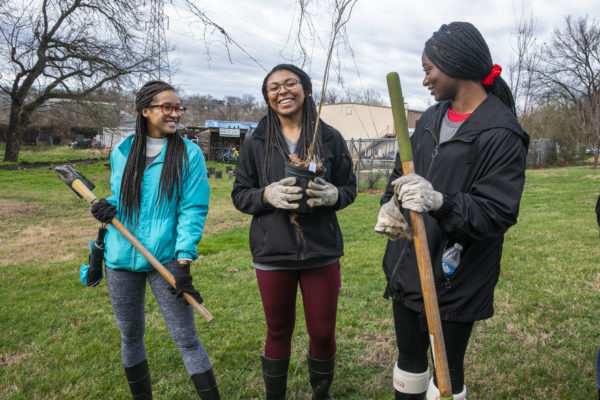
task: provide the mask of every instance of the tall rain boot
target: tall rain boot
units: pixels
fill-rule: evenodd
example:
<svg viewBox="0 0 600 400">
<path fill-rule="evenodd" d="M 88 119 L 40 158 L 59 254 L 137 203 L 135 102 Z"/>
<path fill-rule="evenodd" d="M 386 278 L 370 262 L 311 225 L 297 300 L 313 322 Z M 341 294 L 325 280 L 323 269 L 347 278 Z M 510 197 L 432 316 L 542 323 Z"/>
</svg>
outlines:
<svg viewBox="0 0 600 400">
<path fill-rule="evenodd" d="M 427 391 L 429 380 L 429 369 L 421 373 L 413 373 L 405 371 L 399 368 L 397 363 L 395 362 L 393 374 L 393 384 L 395 391 L 395 400 L 425 400 L 425 395 Z"/>
<path fill-rule="evenodd" d="M 132 399 L 137 400 L 152 400 L 152 393 L 150 373 L 147 360 L 145 360 L 140 363 L 132 367 L 126 367 L 124 368 L 130 390 L 132 394 Z"/>
<path fill-rule="evenodd" d="M 334 377 L 335 361 L 335 356 L 327 360 L 319 360 L 311 358 L 307 353 L 310 383 L 313 389 L 312 400 L 334 400 L 329 391 L 329 389 Z"/>
<path fill-rule="evenodd" d="M 436 385 L 435 384 L 433 378 L 431 378 L 429 384 L 428 390 L 427 391 L 427 395 L 426 399 L 429 400 L 439 400 L 440 398 L 440 392 Z M 466 386 L 463 385 L 463 388 L 461 392 L 457 394 L 453 394 L 453 399 L 456 400 L 466 400 L 466 392 L 467 394 Z"/>
<path fill-rule="evenodd" d="M 203 373 L 196 374 L 190 375 L 190 377 L 201 400 L 220 400 L 220 396 L 218 390 L 217 385 L 214 374 L 212 368 Z"/>
<path fill-rule="evenodd" d="M 287 384 L 287 377 L 290 358 L 278 359 L 271 359 L 261 354 L 262 369 L 265 386 L 267 400 L 285 400 Z"/>
</svg>

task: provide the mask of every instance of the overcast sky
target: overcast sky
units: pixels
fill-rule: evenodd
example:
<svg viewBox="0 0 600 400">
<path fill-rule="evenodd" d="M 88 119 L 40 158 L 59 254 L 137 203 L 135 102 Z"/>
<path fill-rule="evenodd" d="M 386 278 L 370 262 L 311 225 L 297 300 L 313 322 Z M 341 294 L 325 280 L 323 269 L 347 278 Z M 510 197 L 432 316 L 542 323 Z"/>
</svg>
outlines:
<svg viewBox="0 0 600 400">
<path fill-rule="evenodd" d="M 426 40 L 444 23 L 455 21 L 469 21 L 481 31 L 489 46 L 494 62 L 506 69 L 514 57 L 511 35 L 515 28 L 515 16 L 520 16 L 523 6 L 526 16 L 533 16 L 536 22 L 536 35 L 540 41 L 548 40 L 554 28 L 564 28 L 566 16 L 599 18 L 600 14 L 600 0 L 524 0 L 506 1 L 484 0 L 436 0 L 430 1 L 378 0 L 358 0 L 347 26 L 347 40 L 354 55 L 342 43 L 334 60 L 335 70 L 331 72 L 328 87 L 341 88 L 337 78 L 343 79 L 343 87 L 361 91 L 376 90 L 387 104 L 388 99 L 385 75 L 393 70 L 399 73 L 405 98 L 410 108 L 424 109 L 433 102 L 422 82 L 421 54 Z M 236 42 L 259 63 L 254 61 L 234 45 L 230 45 L 230 62 L 221 35 L 213 34 L 206 45 L 200 40 L 204 27 L 182 9 L 169 5 L 165 6 L 169 21 L 168 39 L 177 46 L 169 61 L 178 68 L 171 81 L 186 94 L 210 94 L 218 98 L 251 94 L 262 101 L 260 89 L 266 70 L 282 62 L 289 62 L 299 55 L 295 36 L 299 14 L 297 0 L 208 0 L 201 2 L 202 10 L 216 23 L 223 27 Z M 325 66 L 325 58 L 330 32 L 331 10 L 327 8 L 331 0 L 312 0 L 310 4 L 313 23 L 318 32 L 317 39 L 303 38 L 311 54 L 311 63 L 304 68 L 312 78 L 314 91 L 319 93 Z"/>
</svg>

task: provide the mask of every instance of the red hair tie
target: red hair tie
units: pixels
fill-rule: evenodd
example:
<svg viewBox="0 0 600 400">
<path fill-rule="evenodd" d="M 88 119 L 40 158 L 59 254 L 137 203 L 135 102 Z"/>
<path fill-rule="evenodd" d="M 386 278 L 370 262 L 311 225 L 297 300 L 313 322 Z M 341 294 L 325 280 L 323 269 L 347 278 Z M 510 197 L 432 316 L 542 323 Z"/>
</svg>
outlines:
<svg viewBox="0 0 600 400">
<path fill-rule="evenodd" d="M 502 69 L 500 65 L 494 64 L 492 70 L 489 75 L 482 80 L 481 81 L 482 85 L 487 86 L 493 85 L 494 81 L 496 77 L 500 76 Z"/>
</svg>

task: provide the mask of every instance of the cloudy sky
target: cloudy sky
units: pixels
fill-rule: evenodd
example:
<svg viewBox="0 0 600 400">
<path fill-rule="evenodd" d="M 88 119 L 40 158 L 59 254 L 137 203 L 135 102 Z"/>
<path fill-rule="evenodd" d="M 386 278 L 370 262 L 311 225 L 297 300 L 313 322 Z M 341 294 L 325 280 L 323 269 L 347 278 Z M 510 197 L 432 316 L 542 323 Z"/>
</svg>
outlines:
<svg viewBox="0 0 600 400">
<path fill-rule="evenodd" d="M 420 58 L 424 43 L 441 24 L 456 21 L 472 22 L 482 33 L 490 48 L 494 62 L 506 68 L 514 58 L 514 40 L 511 35 L 515 28 L 515 20 L 522 15 L 532 16 L 536 23 L 536 37 L 542 42 L 548 40 L 553 30 L 565 26 L 565 16 L 600 18 L 600 1 L 596 0 L 464 0 L 452 1 L 358 0 L 347 24 L 346 43 L 340 43 L 327 86 L 334 88 L 347 88 L 360 91 L 376 90 L 387 103 L 386 74 L 391 71 L 399 72 L 405 98 L 410 108 L 423 109 L 433 102 L 428 92 L 421 84 L 423 76 Z M 281 62 L 298 62 L 299 50 L 296 39 L 299 10 L 298 0 L 209 0 L 201 2 L 202 10 L 216 23 L 223 27 L 250 57 L 233 44 L 228 55 L 220 34 L 208 32 L 207 43 L 201 40 L 205 31 L 202 25 L 182 8 L 167 5 L 166 10 L 169 21 L 168 39 L 177 46 L 169 60 L 177 69 L 171 81 L 186 94 L 210 94 L 218 98 L 250 94 L 262 100 L 260 89 L 266 70 Z M 320 91 L 325 65 L 325 58 L 331 30 L 331 0 L 313 0 L 309 3 L 312 23 L 317 31 L 317 37 L 304 37 L 303 41 L 310 54 L 310 63 L 304 67 L 313 80 L 314 92 Z"/>
</svg>

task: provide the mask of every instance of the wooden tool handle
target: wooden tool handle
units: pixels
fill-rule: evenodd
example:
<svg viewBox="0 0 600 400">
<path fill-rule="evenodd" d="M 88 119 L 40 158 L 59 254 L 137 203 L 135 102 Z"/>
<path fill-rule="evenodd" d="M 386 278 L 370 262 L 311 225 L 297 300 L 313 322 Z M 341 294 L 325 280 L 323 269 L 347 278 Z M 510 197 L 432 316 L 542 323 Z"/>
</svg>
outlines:
<svg viewBox="0 0 600 400">
<path fill-rule="evenodd" d="M 111 223 L 119 232 L 125 236 L 128 240 L 151 264 L 168 282 L 173 287 L 175 287 L 175 278 L 168 269 L 145 248 L 117 218 L 113 218 Z M 212 321 L 213 317 L 204 306 L 196 301 L 194 297 L 188 293 L 184 293 L 184 297 L 193 308 L 208 322 Z"/>
<path fill-rule="evenodd" d="M 434 357 L 434 361 L 438 387 L 440 391 L 440 400 L 452 399 L 452 389 L 446 353 L 434 279 L 423 218 L 420 213 L 410 211 L 410 217 L 412 226 L 415 249 L 418 266 L 429 333 Z M 412 151 L 406 118 L 404 103 L 398 73 L 392 72 L 387 75 L 387 80 L 398 145 L 398 150 L 402 164 L 403 174 L 407 175 L 414 172 L 414 167 Z"/>
<path fill-rule="evenodd" d="M 165 268 L 163 264 L 150 253 L 139 241 L 116 217 L 110 222 L 152 265 L 168 282 L 173 287 L 175 287 L 175 279 L 171 273 Z M 71 187 L 85 199 L 91 203 L 95 203 L 97 200 L 96 196 L 78 179 L 74 179 L 71 183 Z M 197 302 L 195 298 L 188 293 L 184 293 L 184 297 L 189 304 L 208 322 L 212 321 L 213 317 L 203 305 Z"/>
</svg>

